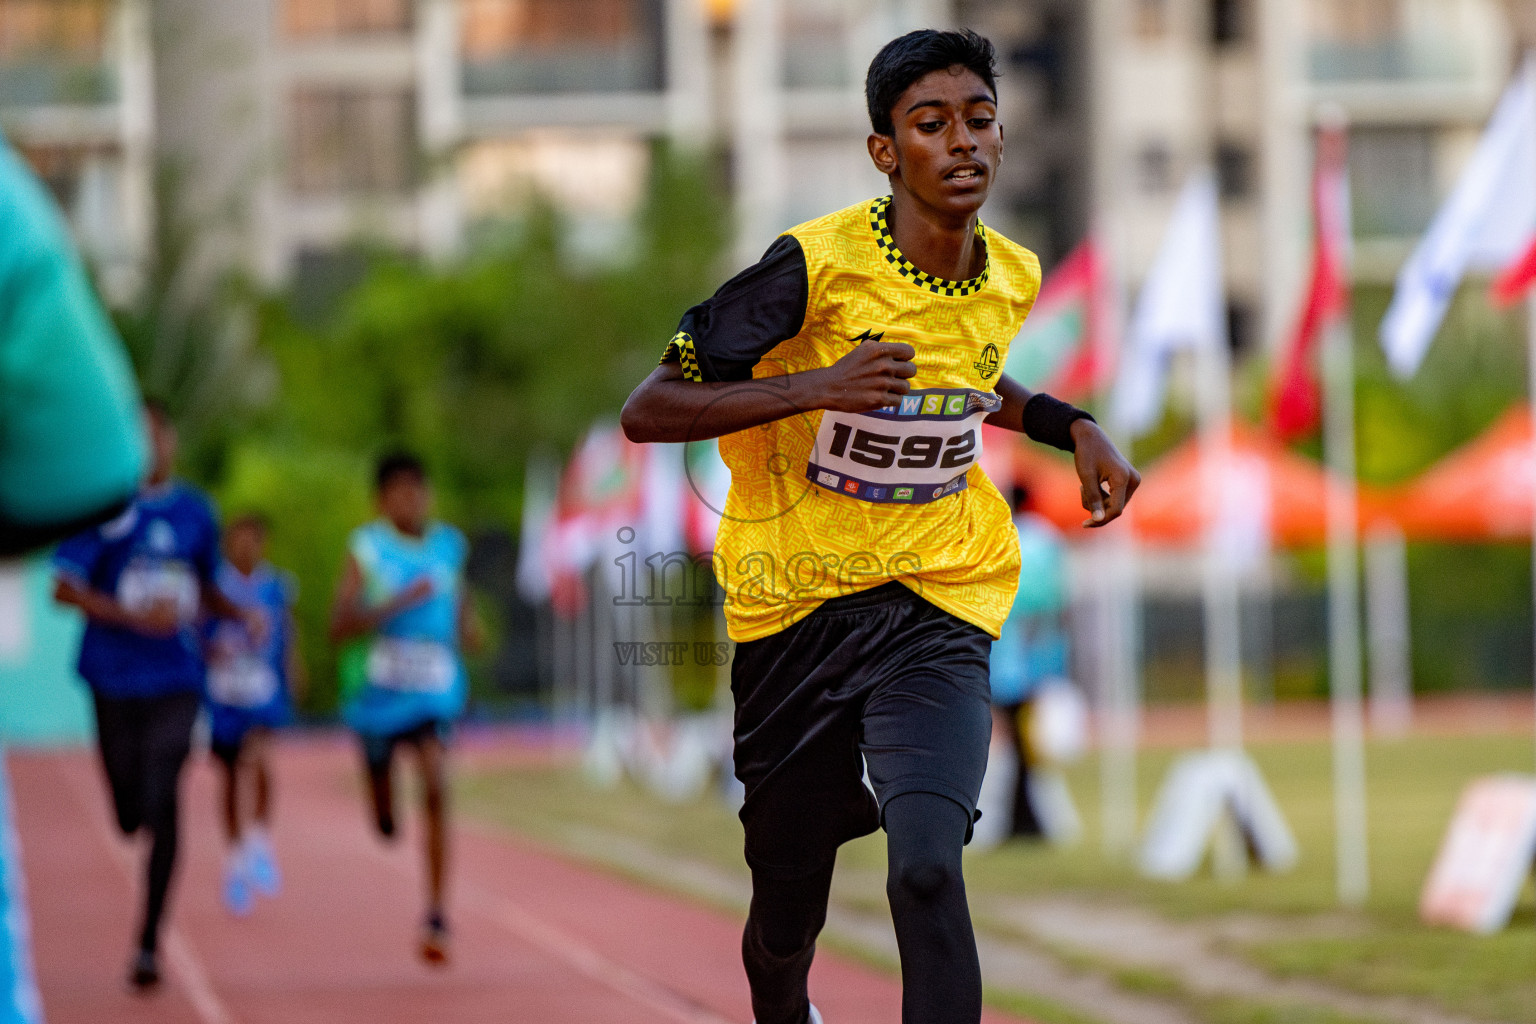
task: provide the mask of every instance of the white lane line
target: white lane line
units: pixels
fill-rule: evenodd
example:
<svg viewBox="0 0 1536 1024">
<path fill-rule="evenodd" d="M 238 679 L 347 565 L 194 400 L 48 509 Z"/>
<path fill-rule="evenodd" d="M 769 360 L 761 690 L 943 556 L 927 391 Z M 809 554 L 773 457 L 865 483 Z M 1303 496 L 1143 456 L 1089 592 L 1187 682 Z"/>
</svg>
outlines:
<svg viewBox="0 0 1536 1024">
<path fill-rule="evenodd" d="M 457 882 L 455 886 L 464 896 L 458 903 L 483 919 L 542 951 L 598 984 L 679 1024 L 735 1024 L 656 979 L 635 971 L 604 955 L 570 934 L 531 913 L 511 899 L 476 885 Z M 389 865 L 396 873 L 414 878 L 415 874 L 397 859 L 370 845 L 367 850 L 374 858 Z"/>
<path fill-rule="evenodd" d="M 217 993 L 200 958 L 179 928 L 172 924 L 165 927 L 162 938 L 167 963 L 202 1024 L 237 1024 L 237 1020 Z M 137 894 L 141 878 L 140 868 L 131 850 L 119 842 L 111 827 L 93 804 L 100 798 L 83 774 L 71 771 L 60 762 L 60 770 L 88 818 L 97 824 L 92 829 L 124 876 L 131 894 Z"/>
<path fill-rule="evenodd" d="M 589 978 L 681 1024 L 730 1024 L 726 1019 L 682 995 L 662 982 L 632 970 L 594 950 L 579 940 L 533 915 L 511 900 L 476 886 L 466 887 L 469 906 L 484 917 L 527 942 L 546 951 Z"/>
</svg>

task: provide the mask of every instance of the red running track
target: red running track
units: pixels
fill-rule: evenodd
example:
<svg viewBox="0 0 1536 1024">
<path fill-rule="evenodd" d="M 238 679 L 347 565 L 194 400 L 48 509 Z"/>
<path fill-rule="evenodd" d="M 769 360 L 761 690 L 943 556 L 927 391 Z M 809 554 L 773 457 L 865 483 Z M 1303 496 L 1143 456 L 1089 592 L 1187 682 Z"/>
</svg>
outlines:
<svg viewBox="0 0 1536 1024">
<path fill-rule="evenodd" d="M 452 905 L 454 961 L 447 969 L 430 969 L 413 957 L 421 903 L 420 860 L 414 831 L 387 847 L 367 829 L 352 748 L 335 737 L 286 743 L 278 750 L 276 843 L 286 885 L 281 896 L 242 921 L 225 914 L 217 896 L 223 852 L 215 815 L 214 773 L 205 761 L 192 767 L 185 782 L 182 860 L 162 954 L 166 983 L 151 997 L 132 995 L 124 984 L 138 892 L 139 851 L 112 831 L 105 792 L 90 753 L 10 753 L 9 764 L 30 904 L 37 975 L 49 1024 L 461 1024 L 558 1021 L 573 1024 L 746 1024 L 751 1016 L 738 951 L 740 920 L 567 860 L 520 840 L 473 828 L 456 833 Z M 898 979 L 822 951 L 813 970 L 812 993 L 831 1024 L 895 1024 L 901 1017 Z M 1013 1019 L 989 1011 L 987 1024 L 1006 1024 Z"/>
</svg>

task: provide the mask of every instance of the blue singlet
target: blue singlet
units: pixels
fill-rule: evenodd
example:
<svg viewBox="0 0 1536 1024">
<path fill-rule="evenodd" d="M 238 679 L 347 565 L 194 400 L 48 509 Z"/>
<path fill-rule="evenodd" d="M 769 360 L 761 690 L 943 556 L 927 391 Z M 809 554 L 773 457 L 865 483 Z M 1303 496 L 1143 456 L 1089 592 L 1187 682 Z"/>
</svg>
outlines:
<svg viewBox="0 0 1536 1024">
<path fill-rule="evenodd" d="M 380 519 L 354 530 L 348 547 L 361 572 L 364 584 L 363 599 L 368 606 L 380 606 L 424 576 L 432 581 L 432 594 L 427 600 L 386 620 L 369 643 L 365 682 L 341 709 L 345 723 L 364 735 L 387 736 L 402 733 L 432 721 L 449 721 L 463 712 L 468 688 L 458 648 L 458 616 L 468 544 L 459 530 L 442 523 L 431 523 L 422 538 L 408 537 Z"/>
<path fill-rule="evenodd" d="M 274 728 L 287 724 L 291 716 L 287 671 L 294 586 L 287 576 L 266 563 L 257 566 L 249 577 L 226 561 L 218 568 L 217 581 L 222 592 L 238 606 L 262 610 L 269 626 L 265 643 L 258 648 L 244 623 L 220 619 L 212 620 L 207 629 L 208 670 L 206 700 L 215 744 L 237 745 L 252 726 Z"/>
<path fill-rule="evenodd" d="M 205 666 L 196 624 L 201 606 L 201 586 L 213 583 L 218 559 L 219 530 L 209 500 L 190 485 L 174 482 L 160 487 L 143 489 L 118 518 L 63 541 L 53 557 L 57 573 L 109 594 L 129 609 L 144 609 L 159 601 L 174 602 L 183 625 L 176 635 L 158 638 L 92 620 L 86 625 L 79 657 L 79 672 L 94 690 L 108 697 L 151 697 L 203 689 Z"/>
</svg>

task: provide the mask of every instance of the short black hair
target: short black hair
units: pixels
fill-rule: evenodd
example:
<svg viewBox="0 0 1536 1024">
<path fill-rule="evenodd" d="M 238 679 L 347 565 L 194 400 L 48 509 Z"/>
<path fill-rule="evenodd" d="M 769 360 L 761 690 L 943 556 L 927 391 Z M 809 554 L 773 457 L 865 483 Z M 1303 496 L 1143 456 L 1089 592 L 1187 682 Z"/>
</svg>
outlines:
<svg viewBox="0 0 1536 1024">
<path fill-rule="evenodd" d="M 427 478 L 425 466 L 422 460 L 415 454 L 404 450 L 395 450 L 384 455 L 377 462 L 375 472 L 375 491 L 382 492 L 397 476 L 406 475 L 414 477 L 417 481 L 424 482 Z"/>
<path fill-rule="evenodd" d="M 875 133 L 889 136 L 895 133 L 892 110 L 900 97 L 911 85 L 929 73 L 958 65 L 975 73 L 996 98 L 996 61 L 993 43 L 971 30 L 947 31 L 925 29 L 911 32 L 890 41 L 878 53 L 869 66 L 865 88 L 867 105 L 872 128 Z"/>
</svg>

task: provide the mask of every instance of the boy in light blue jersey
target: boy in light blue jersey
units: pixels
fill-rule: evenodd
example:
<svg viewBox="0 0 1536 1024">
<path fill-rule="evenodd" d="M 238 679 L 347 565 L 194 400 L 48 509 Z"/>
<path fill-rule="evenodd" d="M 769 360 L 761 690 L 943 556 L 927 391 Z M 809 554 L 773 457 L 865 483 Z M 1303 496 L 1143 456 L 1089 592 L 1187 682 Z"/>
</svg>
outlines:
<svg viewBox="0 0 1536 1024">
<path fill-rule="evenodd" d="M 296 589 L 293 579 L 265 561 L 266 519 L 250 513 L 234 519 L 224 534 L 224 558 L 215 575 L 220 590 L 239 606 L 259 612 L 269 625 L 264 640 L 260 643 L 242 623 L 214 619 L 207 628 L 208 668 L 206 702 L 211 728 L 211 750 L 223 769 L 223 817 L 229 849 L 223 883 L 225 906 L 238 917 L 250 913 L 256 895 L 275 897 L 280 887 L 280 875 L 271 841 L 272 786 L 269 759 L 272 732 L 290 722 L 293 699 L 303 680 L 302 664 L 297 657 L 292 610 Z"/>
<path fill-rule="evenodd" d="M 422 462 L 412 454 L 398 453 L 383 457 L 376 470 L 376 492 L 380 518 L 355 530 L 350 538 L 346 565 L 332 613 L 331 636 L 336 643 L 366 637 L 367 645 L 361 675 L 344 697 L 342 718 L 361 738 L 376 826 L 387 839 L 395 834 L 392 765 L 395 748 L 403 744 L 415 748 L 422 780 L 426 833 L 428 905 L 419 951 L 428 964 L 445 964 L 449 950 L 444 898 L 447 854 L 445 747 L 451 724 L 464 710 L 468 686 L 459 650 L 478 647 L 479 637 L 462 582 L 469 544 L 456 528 L 429 518 L 431 496 Z"/>
</svg>

